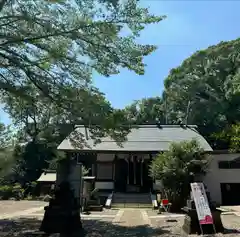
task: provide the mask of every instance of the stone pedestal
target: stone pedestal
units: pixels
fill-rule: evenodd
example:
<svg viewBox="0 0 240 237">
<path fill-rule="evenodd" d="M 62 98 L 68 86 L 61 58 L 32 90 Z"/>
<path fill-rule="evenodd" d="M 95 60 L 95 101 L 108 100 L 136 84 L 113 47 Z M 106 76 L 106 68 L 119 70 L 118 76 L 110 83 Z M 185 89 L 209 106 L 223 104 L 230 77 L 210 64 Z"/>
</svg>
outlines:
<svg viewBox="0 0 240 237">
<path fill-rule="evenodd" d="M 186 214 L 183 226 L 182 227 L 183 232 L 188 235 L 191 234 L 201 234 L 201 230 L 198 218 L 196 209 L 194 203 L 194 201 L 190 200 L 187 201 L 187 206 L 181 209 L 186 213 Z M 216 208 L 212 208 L 211 211 L 213 219 L 213 220 L 215 227 L 215 231 L 213 225 L 202 225 L 202 230 L 204 234 L 214 234 L 216 230 L 216 233 L 222 233 L 224 232 L 224 228 L 221 219 L 221 211 L 217 210 Z"/>
<path fill-rule="evenodd" d="M 80 209 L 79 200 L 74 196 L 74 192 L 75 191 L 71 190 L 69 182 L 62 182 L 55 192 L 54 198 L 49 201 L 49 206 L 45 207 L 45 212 L 43 220 L 41 224 L 40 230 L 48 234 L 60 233 L 60 236 L 69 236 L 69 237 L 73 236 L 78 235 L 78 237 L 84 236 L 84 232 L 81 221 L 80 214 Z"/>
</svg>

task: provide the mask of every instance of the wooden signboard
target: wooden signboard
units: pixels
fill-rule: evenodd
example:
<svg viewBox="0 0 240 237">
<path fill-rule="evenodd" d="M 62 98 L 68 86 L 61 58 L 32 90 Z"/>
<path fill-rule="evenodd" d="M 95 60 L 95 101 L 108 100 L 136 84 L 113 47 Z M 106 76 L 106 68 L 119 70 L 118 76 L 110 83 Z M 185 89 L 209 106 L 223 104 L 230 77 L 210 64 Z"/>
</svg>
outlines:
<svg viewBox="0 0 240 237">
<path fill-rule="evenodd" d="M 192 194 L 195 204 L 199 222 L 201 229 L 202 233 L 202 225 L 205 225 L 212 224 L 215 232 L 215 228 L 211 211 L 209 207 L 208 199 L 207 198 L 203 183 L 192 183 L 190 184 L 191 186 Z"/>
</svg>

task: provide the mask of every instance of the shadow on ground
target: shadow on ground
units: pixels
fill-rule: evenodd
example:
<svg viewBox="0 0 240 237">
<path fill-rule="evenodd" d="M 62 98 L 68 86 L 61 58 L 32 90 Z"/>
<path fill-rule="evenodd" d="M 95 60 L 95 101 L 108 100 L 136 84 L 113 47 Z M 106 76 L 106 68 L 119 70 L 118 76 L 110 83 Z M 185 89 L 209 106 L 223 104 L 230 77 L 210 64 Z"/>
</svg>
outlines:
<svg viewBox="0 0 240 237">
<path fill-rule="evenodd" d="M 240 235 L 240 230 L 234 229 L 226 229 L 226 227 L 224 233 L 227 234 L 236 234 Z"/>
<path fill-rule="evenodd" d="M 153 228 L 147 225 L 136 226 L 130 227 L 121 226 L 121 223 L 113 223 L 109 221 L 97 220 L 82 220 L 83 226 L 86 232 L 86 237 L 160 237 L 175 237 L 182 236 L 181 231 L 180 225 L 177 229 L 177 231 L 172 231 L 172 227 L 177 224 L 172 222 L 172 225 L 168 225 L 167 223 L 159 228 Z M 41 223 L 41 220 L 33 218 L 19 218 L 10 220 L 6 219 L 4 220 L 0 220 L 0 237 L 33 237 L 31 236 L 39 237 L 43 237 L 42 233 L 37 234 L 36 231 L 38 231 Z M 240 231 L 232 229 L 225 229 L 226 236 L 240 236 Z M 51 235 L 54 237 L 59 235 L 55 235 Z M 29 234 L 33 232 L 35 234 Z"/>
<path fill-rule="evenodd" d="M 130 227 L 121 226 L 121 223 L 116 223 L 114 224 L 109 221 L 97 220 L 82 220 L 83 226 L 86 233 L 86 237 L 118 237 L 116 236 L 122 237 L 126 236 L 127 237 L 135 237 L 152 236 L 150 237 L 159 236 L 168 236 L 171 234 L 168 230 L 157 228 L 156 229 L 149 226 L 145 225 Z M 17 218 L 19 219 L 7 220 L 0 220 L 0 237 L 30 237 L 29 232 L 39 231 L 38 230 L 42 221 L 37 219 L 31 218 Z M 40 234 L 38 235 L 34 234 L 34 236 L 39 237 L 43 236 Z"/>
</svg>

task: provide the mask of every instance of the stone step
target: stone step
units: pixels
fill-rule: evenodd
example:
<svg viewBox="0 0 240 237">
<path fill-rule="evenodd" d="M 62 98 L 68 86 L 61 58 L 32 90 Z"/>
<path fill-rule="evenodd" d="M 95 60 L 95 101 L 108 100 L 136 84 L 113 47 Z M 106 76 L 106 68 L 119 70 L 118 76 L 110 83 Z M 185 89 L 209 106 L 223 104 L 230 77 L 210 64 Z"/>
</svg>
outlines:
<svg viewBox="0 0 240 237">
<path fill-rule="evenodd" d="M 147 203 L 151 203 L 151 200 L 117 200 L 113 199 L 113 203 L 143 203 L 141 204 Z"/>
<path fill-rule="evenodd" d="M 112 203 L 112 208 L 152 208 L 152 205 L 151 204 L 147 204 L 131 203 L 114 203 L 113 205 Z"/>
<path fill-rule="evenodd" d="M 148 195 L 139 195 L 141 194 L 137 195 L 139 194 L 131 195 L 122 195 L 114 194 L 114 197 L 121 198 L 130 198 L 128 199 L 137 198 L 141 198 L 139 199 L 144 198 L 149 198 L 150 197 L 149 193 Z"/>
<path fill-rule="evenodd" d="M 152 203 L 151 199 L 150 194 L 146 193 L 145 194 L 137 193 L 138 194 L 134 193 L 114 193 L 112 205 L 112 207 L 119 208 L 152 208 Z"/>
<path fill-rule="evenodd" d="M 103 210 L 103 206 L 99 205 L 90 205 L 86 207 L 85 210 L 86 211 L 92 211 L 101 212 Z"/>
<path fill-rule="evenodd" d="M 139 193 L 135 194 L 137 193 L 132 194 L 128 193 L 114 193 L 114 196 L 123 197 L 147 197 L 150 195 L 148 194 L 143 194 Z"/>
<path fill-rule="evenodd" d="M 126 199 L 146 199 L 150 198 L 149 194 L 148 196 L 120 196 L 114 195 L 114 198 L 124 199 L 128 198 Z"/>
<path fill-rule="evenodd" d="M 113 199 L 113 203 L 142 203 L 140 204 L 148 203 L 146 204 L 151 203 L 151 200 L 119 200 Z"/>
</svg>

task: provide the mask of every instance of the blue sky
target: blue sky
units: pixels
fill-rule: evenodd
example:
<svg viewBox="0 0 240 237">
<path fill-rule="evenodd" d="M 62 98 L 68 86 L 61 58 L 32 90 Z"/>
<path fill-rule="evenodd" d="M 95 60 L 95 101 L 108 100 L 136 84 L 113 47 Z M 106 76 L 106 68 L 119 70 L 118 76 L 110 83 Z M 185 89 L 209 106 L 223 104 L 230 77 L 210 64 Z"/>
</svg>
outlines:
<svg viewBox="0 0 240 237">
<path fill-rule="evenodd" d="M 114 106 L 121 108 L 135 100 L 143 97 L 147 97 L 161 95 L 163 88 L 163 82 L 171 69 L 181 64 L 182 61 L 191 55 L 197 50 L 205 48 L 211 45 L 219 43 L 220 41 L 231 40 L 240 37 L 240 30 L 239 26 L 240 20 L 240 16 L 239 12 L 240 6 L 240 1 L 221 1 L 207 0 L 203 1 L 191 0 L 187 1 L 149 0 L 142 0 L 142 5 L 150 7 L 150 12 L 159 15 L 167 15 L 167 19 L 161 22 L 157 25 L 152 25 L 147 28 L 142 35 L 141 42 L 155 44 L 159 47 L 154 53 L 145 59 L 147 66 L 145 76 L 138 76 L 131 72 L 125 70 L 120 74 L 107 79 L 103 78 L 96 78 L 96 85 L 105 93 L 107 98 L 111 101 Z"/>
<path fill-rule="evenodd" d="M 181 62 L 192 54 L 197 50 L 206 48 L 211 45 L 219 43 L 221 41 L 232 40 L 240 37 L 240 27 L 239 29 L 240 17 L 239 11 L 240 7 L 240 1 L 227 1 L 207 0 L 203 1 L 191 0 L 187 1 L 149 0 L 142 0 L 141 3 L 143 6 L 150 7 L 150 12 L 159 15 L 167 15 L 167 19 L 159 23 L 147 27 L 142 34 L 141 38 L 139 39 L 141 43 L 157 44 L 158 49 L 144 60 L 147 66 L 145 75 L 141 76 L 136 75 L 132 72 L 123 69 L 120 74 L 107 78 L 98 76 L 94 78 L 96 86 L 100 88 L 100 90 L 106 94 L 107 99 L 111 102 L 114 107 L 122 108 L 129 104 L 135 100 L 140 99 L 144 97 L 157 96 L 161 95 L 163 88 L 163 82 L 171 69 L 181 64 Z M 0 114 L 0 122 L 10 123 L 7 115 L 2 112 Z"/>
</svg>

